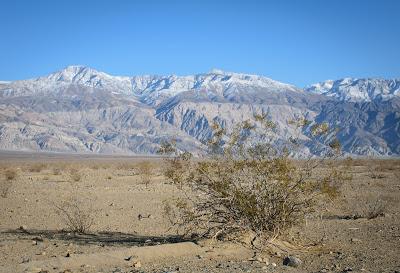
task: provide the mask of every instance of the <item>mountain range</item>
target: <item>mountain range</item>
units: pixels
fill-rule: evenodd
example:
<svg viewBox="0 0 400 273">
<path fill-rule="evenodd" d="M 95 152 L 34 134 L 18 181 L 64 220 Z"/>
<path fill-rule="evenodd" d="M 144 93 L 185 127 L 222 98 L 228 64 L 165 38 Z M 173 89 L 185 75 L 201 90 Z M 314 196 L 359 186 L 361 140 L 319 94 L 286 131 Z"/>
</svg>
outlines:
<svg viewBox="0 0 400 273">
<path fill-rule="evenodd" d="M 330 80 L 301 88 L 273 80 L 263 76 L 236 73 L 213 70 L 207 73 L 185 76 L 170 75 L 166 76 L 147 75 L 143 76 L 113 76 L 85 66 L 69 66 L 62 70 L 40 78 L 8 82 L 0 81 L 0 149 L 4 150 L 132 154 L 154 154 L 163 140 L 176 139 L 178 148 L 200 154 L 212 132 L 211 125 L 214 121 L 229 130 L 242 120 L 253 119 L 255 113 L 267 113 L 269 118 L 277 122 L 277 138 L 286 138 L 296 133 L 288 126 L 288 121 L 300 116 L 305 116 L 313 122 L 326 122 L 332 127 L 339 128 L 338 137 L 346 153 L 358 155 L 400 156 L 400 79 L 363 79 L 347 78 L 339 80 Z M 299 136 L 304 154 L 319 154 L 324 148 L 309 138 L 309 128 L 304 128 Z"/>
</svg>

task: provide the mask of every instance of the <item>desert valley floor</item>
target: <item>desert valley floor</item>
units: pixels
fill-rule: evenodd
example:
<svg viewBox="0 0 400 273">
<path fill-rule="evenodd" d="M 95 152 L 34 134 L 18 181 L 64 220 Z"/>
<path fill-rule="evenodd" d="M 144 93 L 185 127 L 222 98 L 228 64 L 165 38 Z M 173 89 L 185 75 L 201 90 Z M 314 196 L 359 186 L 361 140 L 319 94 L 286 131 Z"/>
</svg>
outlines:
<svg viewBox="0 0 400 273">
<path fill-rule="evenodd" d="M 344 186 L 341 197 L 328 203 L 302 226 L 291 230 L 290 236 L 273 241 L 264 252 L 259 253 L 239 244 L 209 240 L 194 242 L 180 238 L 170 227 L 163 214 L 163 201 L 179 195 L 179 191 L 162 174 L 163 160 L 156 158 L 107 157 L 24 154 L 3 153 L 0 158 L 3 183 L 5 170 L 13 169 L 16 175 L 10 179 L 12 184 L 6 196 L 0 197 L 0 272 L 212 272 L 400 272 L 400 160 L 353 160 L 353 180 Z M 69 232 L 56 209 L 62 202 L 74 196 L 80 197 L 84 206 L 94 214 L 94 223 L 87 234 L 74 234 Z M 353 216 L 372 209 L 378 200 L 385 204 L 382 213 L 374 219 L 358 218 Z M 144 160 L 150 161 L 152 168 L 148 185 L 144 184 L 137 164 Z M 283 265 L 282 261 L 288 254 L 302 259 L 302 264 L 296 268 Z M 71 180 L 71 173 L 78 174 L 77 178 Z"/>
</svg>

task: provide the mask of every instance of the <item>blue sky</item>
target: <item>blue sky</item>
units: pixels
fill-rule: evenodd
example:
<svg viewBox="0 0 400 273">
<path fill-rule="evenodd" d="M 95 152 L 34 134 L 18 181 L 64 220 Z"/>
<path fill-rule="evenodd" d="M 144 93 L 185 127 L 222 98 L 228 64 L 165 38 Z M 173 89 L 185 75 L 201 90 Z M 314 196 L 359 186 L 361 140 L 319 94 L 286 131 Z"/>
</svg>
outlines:
<svg viewBox="0 0 400 273">
<path fill-rule="evenodd" d="M 380 77 L 389 78 L 400 77 L 400 22 L 399 18 L 400 0 L 294 0 L 290 1 L 234 0 L 224 1 L 194 0 L 190 1 L 166 0 L 127 1 L 119 0 L 108 1 L 72 0 L 46 1 L 42 0 L 1 0 L 0 5 L 0 80 L 26 79 L 47 74 L 72 64 L 83 64 L 115 75 L 162 74 L 174 74 L 183 75 L 204 72 L 217 68 L 230 71 L 260 74 L 278 80 L 302 86 L 323 80 L 347 77 Z"/>
</svg>

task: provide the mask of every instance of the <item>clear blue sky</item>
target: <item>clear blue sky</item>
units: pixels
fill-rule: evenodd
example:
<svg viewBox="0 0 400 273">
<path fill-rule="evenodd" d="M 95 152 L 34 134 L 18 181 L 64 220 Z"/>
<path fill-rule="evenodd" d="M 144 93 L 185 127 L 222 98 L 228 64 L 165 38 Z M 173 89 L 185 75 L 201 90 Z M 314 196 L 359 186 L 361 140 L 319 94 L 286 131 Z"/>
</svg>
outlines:
<svg viewBox="0 0 400 273">
<path fill-rule="evenodd" d="M 234 0 L 221 1 L 197 0 L 141 0 L 111 0 L 107 1 L 95 0 L 34 0 L 0 0 L 0 80 L 24 79 L 44 75 L 72 64 L 83 64 L 115 75 L 158 74 L 175 74 L 182 75 L 205 72 L 215 68 L 231 71 L 261 74 L 282 81 L 302 86 L 323 80 L 347 77 L 380 77 L 389 78 L 400 77 L 400 0 L 294 0 L 290 1 Z"/>
</svg>

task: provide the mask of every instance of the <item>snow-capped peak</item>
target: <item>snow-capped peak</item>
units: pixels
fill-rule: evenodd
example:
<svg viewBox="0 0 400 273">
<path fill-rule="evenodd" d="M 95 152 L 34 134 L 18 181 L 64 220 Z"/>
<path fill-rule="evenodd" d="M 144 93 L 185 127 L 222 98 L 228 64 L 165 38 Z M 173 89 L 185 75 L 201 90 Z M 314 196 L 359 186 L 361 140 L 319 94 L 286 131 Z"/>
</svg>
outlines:
<svg viewBox="0 0 400 273">
<path fill-rule="evenodd" d="M 70 83 L 78 84 L 98 88 L 109 89 L 115 92 L 124 93 L 130 93 L 132 89 L 130 79 L 129 77 L 113 76 L 103 72 L 101 72 L 89 67 L 80 65 L 72 65 L 65 68 L 59 71 L 53 73 L 47 76 L 38 78 L 37 81 L 52 81 Z"/>
<path fill-rule="evenodd" d="M 214 68 L 210 70 L 209 73 L 210 74 L 219 74 L 223 75 L 227 73 L 226 72 L 220 69 Z"/>
<path fill-rule="evenodd" d="M 389 80 L 376 78 L 367 78 L 363 79 L 353 78 L 346 78 L 338 80 L 328 80 L 323 82 L 317 83 L 305 88 L 308 91 L 314 93 L 321 94 L 339 99 L 343 101 L 372 101 L 378 99 L 383 100 L 387 100 L 400 95 L 400 79 L 393 79 Z"/>
</svg>

